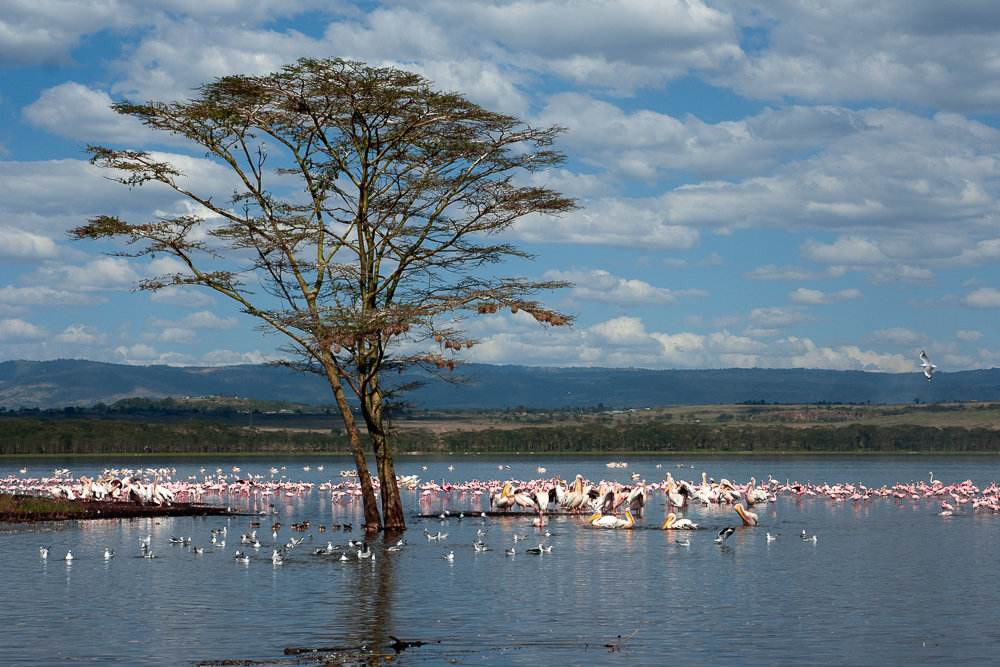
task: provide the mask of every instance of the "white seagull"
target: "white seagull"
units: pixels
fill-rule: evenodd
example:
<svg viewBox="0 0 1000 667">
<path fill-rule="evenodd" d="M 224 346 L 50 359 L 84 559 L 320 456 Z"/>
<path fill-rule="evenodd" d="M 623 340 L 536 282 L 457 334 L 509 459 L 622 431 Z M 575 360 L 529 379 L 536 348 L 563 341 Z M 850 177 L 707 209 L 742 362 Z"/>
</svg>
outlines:
<svg viewBox="0 0 1000 667">
<path fill-rule="evenodd" d="M 933 369 L 935 369 L 937 365 L 932 364 L 926 354 L 925 351 L 921 351 L 919 356 L 922 362 L 922 366 L 924 370 L 924 374 L 928 381 L 932 381 L 932 375 Z"/>
</svg>

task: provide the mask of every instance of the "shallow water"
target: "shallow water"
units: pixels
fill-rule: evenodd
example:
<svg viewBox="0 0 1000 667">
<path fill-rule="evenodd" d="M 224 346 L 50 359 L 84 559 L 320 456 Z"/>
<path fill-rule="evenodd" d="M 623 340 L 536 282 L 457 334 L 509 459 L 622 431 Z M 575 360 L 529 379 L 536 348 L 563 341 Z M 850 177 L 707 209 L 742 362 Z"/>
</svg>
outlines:
<svg viewBox="0 0 1000 667">
<path fill-rule="evenodd" d="M 395 637 L 426 642 L 394 656 L 398 664 L 538 664 L 542 663 L 661 664 L 678 661 L 742 664 L 932 664 L 994 660 L 999 641 L 1000 579 L 994 563 L 1000 528 L 1000 514 L 964 511 L 942 518 L 937 501 L 881 499 L 860 503 L 778 496 L 777 502 L 757 506 L 761 526 L 740 529 L 721 547 L 714 542 L 720 528 L 740 523 L 730 507 L 692 507 L 684 513 L 703 529 L 684 533 L 659 530 L 665 515 L 662 491 L 653 494 L 634 531 L 589 529 L 576 517 L 552 517 L 545 535 L 524 517 L 481 518 L 470 514 L 488 507 L 485 499 L 455 492 L 422 500 L 419 492 L 403 492 L 410 517 L 402 551 L 386 552 L 398 535 L 371 539 L 374 561 L 359 560 L 346 541 L 363 538 L 362 530 L 317 532 L 318 524 L 361 523 L 359 502 L 333 502 L 329 493 L 315 489 L 301 496 L 222 500 L 240 510 L 257 510 L 274 501 L 284 526 L 275 541 L 267 529 L 273 517 L 261 517 L 259 550 L 238 543 L 250 517 L 186 517 L 0 526 L 0 575 L 5 595 L 0 651 L 4 664 L 183 664 L 227 660 L 322 662 L 322 656 L 284 656 L 285 648 L 343 649 L 338 659 L 350 665 L 376 661 Z M 627 469 L 605 467 L 609 457 L 401 457 L 396 473 L 446 481 L 552 477 L 629 482 L 634 473 L 659 482 L 668 471 L 678 478 L 776 479 L 818 483 L 859 482 L 871 486 L 928 479 L 929 470 L 946 484 L 969 479 L 982 488 L 1000 476 L 1000 457 L 697 457 L 629 456 Z M 274 466 L 290 479 L 338 483 L 347 458 L 141 459 L 144 468 L 175 467 L 174 480 L 231 467 L 266 476 Z M 23 467 L 38 475 L 66 467 L 77 477 L 122 464 L 119 460 L 0 460 L 0 478 Z M 313 525 L 279 567 L 270 562 L 271 549 L 299 535 L 286 527 L 307 518 Z M 211 529 L 228 526 L 226 548 L 211 547 Z M 156 558 L 141 558 L 138 541 L 148 535 Z M 532 556 L 524 550 L 541 542 L 553 547 L 552 553 Z M 475 553 L 472 544 L 481 529 L 490 551 Z M 445 511 L 470 513 L 462 518 L 418 518 Z M 192 536 L 192 546 L 170 544 L 171 536 Z M 248 565 L 233 561 L 237 548 L 251 554 Z M 425 539 L 423 530 L 448 533 L 441 541 Z M 336 555 L 312 555 L 329 541 Z M 817 536 L 816 543 L 799 539 L 801 529 Z M 48 559 L 39 558 L 40 545 L 53 546 Z M 115 558 L 104 560 L 104 548 L 114 549 Z M 769 543 L 766 532 L 781 534 Z M 604 645 L 622 641 L 612 652 Z"/>
</svg>

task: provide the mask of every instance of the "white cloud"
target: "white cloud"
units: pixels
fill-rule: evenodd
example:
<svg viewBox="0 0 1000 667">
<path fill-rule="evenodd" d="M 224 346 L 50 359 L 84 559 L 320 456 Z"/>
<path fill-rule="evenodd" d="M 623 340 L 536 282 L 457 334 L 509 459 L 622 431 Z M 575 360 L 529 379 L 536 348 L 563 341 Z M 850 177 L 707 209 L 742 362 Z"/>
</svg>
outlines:
<svg viewBox="0 0 1000 667">
<path fill-rule="evenodd" d="M 95 306 L 107 303 L 107 299 L 105 298 L 69 289 L 59 289 L 43 285 L 38 285 L 27 287 L 17 287 L 9 285 L 0 288 L 0 304 L 4 304 L 12 308 L 25 310 L 40 306 Z"/>
<path fill-rule="evenodd" d="M 202 308 L 215 305 L 216 301 L 206 290 L 192 287 L 172 286 L 148 293 L 151 302 L 156 303 L 194 308 Z"/>
<path fill-rule="evenodd" d="M 1000 308 L 1000 290 L 992 287 L 981 287 L 974 290 L 961 299 L 961 303 L 972 308 L 981 309 L 985 309 Z"/>
<path fill-rule="evenodd" d="M 179 320 L 168 320 L 155 317 L 149 319 L 148 327 L 153 330 L 176 328 L 187 330 L 229 330 L 237 328 L 240 324 L 237 317 L 220 317 L 209 311 L 199 311 L 185 315 Z"/>
<path fill-rule="evenodd" d="M 779 281 L 796 282 L 808 280 L 822 280 L 841 276 L 847 271 L 841 266 L 829 267 L 821 272 L 812 271 L 802 267 L 788 265 L 784 266 L 764 265 L 744 273 L 744 277 L 749 280 L 762 281 Z"/>
<path fill-rule="evenodd" d="M 789 300 L 794 303 L 801 305 L 819 305 L 830 304 L 838 301 L 859 299 L 863 296 L 861 291 L 857 289 L 847 289 L 829 293 L 825 293 L 819 290 L 814 290 L 803 288 L 800 288 L 789 294 Z"/>
<path fill-rule="evenodd" d="M 749 310 L 748 321 L 754 326 L 770 329 L 801 325 L 815 320 L 816 318 L 799 309 L 776 307 L 756 307 Z"/>
<path fill-rule="evenodd" d="M 752 7 L 730 0 L 719 6 L 732 12 L 742 24 L 767 30 L 764 46 L 717 75 L 716 82 L 731 86 L 740 94 L 765 99 L 797 98 L 820 101 L 882 99 L 897 100 L 922 106 L 969 110 L 994 110 L 1000 98 L 996 36 L 999 27 L 993 5 L 987 1 L 944 5 L 940 3 L 899 0 L 872 3 L 856 0 L 839 3 L 835 12 L 823 4 L 807 4 L 786 0 L 756 4 Z"/>
<path fill-rule="evenodd" d="M 662 214 L 647 202 L 637 202 L 619 199 L 602 199 L 594 202 L 588 202 L 583 210 L 574 211 L 558 218 L 535 216 L 522 218 L 514 227 L 514 234 L 524 241 L 553 243 L 557 242 L 650 250 L 689 250 L 697 246 L 700 238 L 698 231 L 688 227 L 669 224 Z"/>
<path fill-rule="evenodd" d="M 46 285 L 71 285 L 76 289 L 82 291 L 117 290 L 130 290 L 141 276 L 134 265 L 124 258 L 104 257 L 89 261 L 83 265 L 47 265 L 38 269 L 36 273 Z"/>
<path fill-rule="evenodd" d="M 0 320 L 0 342 L 7 343 L 14 342 L 35 341 L 43 339 L 47 337 L 48 333 L 44 328 L 18 318 Z"/>
<path fill-rule="evenodd" d="M 29 232 L 8 227 L 0 227 L 0 261 L 7 263 L 32 262 L 44 259 L 50 259 L 56 256 L 56 246 L 52 239 Z"/>
<path fill-rule="evenodd" d="M 61 346 L 78 346 L 93 347 L 106 345 L 108 341 L 108 337 L 106 333 L 94 327 L 82 324 L 71 324 L 52 340 Z"/>
<path fill-rule="evenodd" d="M 569 291 L 571 297 L 620 307 L 662 305 L 673 305 L 677 303 L 677 297 L 669 289 L 656 287 L 644 281 L 615 276 L 604 270 L 594 270 L 586 271 L 578 270 L 566 271 L 550 270 L 543 275 L 547 280 L 566 281 L 573 283 Z"/>
<path fill-rule="evenodd" d="M 116 146 L 129 145 L 142 145 L 154 139 L 153 131 L 146 128 L 133 118 L 120 115 L 110 108 L 113 101 L 106 91 L 95 90 L 74 82 L 66 82 L 43 91 L 37 100 L 23 109 L 22 114 L 32 125 L 56 135 L 74 139 L 82 139 L 94 144 L 108 142 Z M 170 141 L 170 137 L 164 134 L 156 139 Z"/>
<path fill-rule="evenodd" d="M 831 244 L 825 244 L 811 239 L 805 242 L 800 250 L 802 256 L 809 261 L 819 264 L 838 265 L 877 265 L 884 264 L 887 259 L 876 243 L 866 238 L 848 236 L 839 239 Z"/>
</svg>

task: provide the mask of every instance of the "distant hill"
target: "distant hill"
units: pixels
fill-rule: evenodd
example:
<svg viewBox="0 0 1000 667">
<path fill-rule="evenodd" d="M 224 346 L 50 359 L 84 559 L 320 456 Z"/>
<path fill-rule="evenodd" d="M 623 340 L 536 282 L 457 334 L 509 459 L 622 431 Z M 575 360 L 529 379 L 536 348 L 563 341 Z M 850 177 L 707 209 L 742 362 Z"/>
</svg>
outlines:
<svg viewBox="0 0 1000 667">
<path fill-rule="evenodd" d="M 554 368 L 471 364 L 455 372 L 473 380 L 457 386 L 437 380 L 407 395 L 414 407 L 468 409 L 518 407 L 554 408 L 568 406 L 644 407 L 674 405 L 732 404 L 752 401 L 771 403 L 878 403 L 895 404 L 1000 400 L 1000 369 L 939 373 L 929 383 L 918 370 L 904 374 L 798 369 L 740 369 L 664 370 L 591 368 Z M 209 367 L 131 366 L 79 360 L 9 361 L 0 363 L 0 406 L 7 409 L 88 406 L 134 397 L 155 398 L 227 394 L 241 397 L 319 405 L 333 404 L 331 393 L 321 378 L 278 367 L 255 365 Z M 404 381 L 416 378 L 416 372 L 399 378 Z"/>
</svg>

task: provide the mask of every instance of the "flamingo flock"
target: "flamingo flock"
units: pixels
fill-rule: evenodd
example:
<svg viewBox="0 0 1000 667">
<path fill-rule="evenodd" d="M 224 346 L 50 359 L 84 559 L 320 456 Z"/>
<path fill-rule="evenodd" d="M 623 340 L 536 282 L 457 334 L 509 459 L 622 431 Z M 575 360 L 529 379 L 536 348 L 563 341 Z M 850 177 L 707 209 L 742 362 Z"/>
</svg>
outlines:
<svg viewBox="0 0 1000 667">
<path fill-rule="evenodd" d="M 981 489 L 969 479 L 947 485 L 930 473 L 928 480 L 870 486 L 855 482 L 813 484 L 777 479 L 737 481 L 724 478 L 716 481 L 702 472 L 701 479 L 684 480 L 667 471 L 662 483 L 633 478 L 631 485 L 609 480 L 591 481 L 578 474 L 568 482 L 557 475 L 527 480 L 507 479 L 422 482 L 417 475 L 402 476 L 397 479 L 402 493 L 411 494 L 422 511 L 435 502 L 471 508 L 466 516 L 485 516 L 485 509 L 508 516 L 523 516 L 547 538 L 547 517 L 556 514 L 565 517 L 579 517 L 578 528 L 620 530 L 647 528 L 677 531 L 699 531 L 699 525 L 682 515 L 688 508 L 709 505 L 728 507 L 745 529 L 762 524 L 754 508 L 783 498 L 795 502 L 824 502 L 860 505 L 871 503 L 922 503 L 943 517 L 959 513 L 1000 514 L 1000 484 L 992 482 Z M 0 479 L 0 492 L 49 496 L 82 502 L 93 500 L 161 504 L 190 501 L 243 499 L 263 508 L 258 514 L 278 514 L 283 499 L 301 497 L 315 492 L 324 493 L 331 503 L 358 503 L 361 493 L 357 480 L 348 478 L 317 483 L 291 480 L 274 467 L 266 474 L 257 474 L 234 467 L 228 470 L 200 470 L 201 475 L 177 480 L 175 469 L 105 469 L 100 475 L 75 477 L 67 470 L 56 470 L 52 476 L 29 477 L 26 470 Z M 240 538 L 241 549 L 231 557 L 239 564 L 249 564 L 253 558 L 278 566 L 287 563 L 293 549 L 313 537 L 309 520 L 288 524 L 300 537 L 279 538 L 280 521 L 270 525 L 271 541 L 256 534 L 261 522 L 253 518 L 250 531 Z M 376 555 L 366 542 L 351 540 L 348 548 L 335 547 L 332 542 L 313 550 L 313 556 L 333 556 L 335 560 L 374 563 Z M 654 498 L 666 508 L 666 521 L 643 524 L 644 509 Z M 170 537 L 170 544 L 201 558 L 206 549 L 192 545 L 192 537 Z M 225 550 L 226 533 L 224 528 L 212 531 L 209 553 Z M 716 540 L 721 549 L 738 526 L 723 527 Z M 156 558 L 148 537 L 140 542 L 140 557 Z M 476 553 L 491 551 L 482 539 L 487 530 L 481 529 L 473 546 Z M 443 543 L 449 533 L 424 531 L 427 542 Z M 529 554 L 550 554 L 553 547 L 540 544 L 523 552 Z M 401 540 L 385 551 L 386 555 L 402 549 L 406 542 Z M 817 535 L 799 534 L 803 542 L 817 544 Z M 440 519 L 465 516 L 445 509 Z M 453 563 L 455 553 L 451 548 L 441 558 Z M 114 557 L 114 551 L 107 547 L 102 554 L 105 561 Z M 48 559 L 49 547 L 39 547 L 40 558 Z M 767 532 L 767 543 L 778 540 L 778 533 Z M 63 559 L 68 562 L 77 558 L 69 549 Z M 514 557 L 515 548 L 504 549 L 505 557 Z M 676 544 L 690 546 L 690 540 L 677 538 Z M 527 535 L 514 535 L 515 542 L 529 539 Z M 351 531 L 350 524 L 341 524 L 344 531 Z M 317 526 L 318 532 L 325 532 L 327 526 Z"/>
<path fill-rule="evenodd" d="M 556 476 L 526 480 L 421 481 L 417 474 L 398 477 L 401 492 L 414 494 L 421 509 L 435 502 L 472 506 L 471 511 L 489 510 L 508 514 L 530 513 L 534 527 L 543 528 L 550 513 L 588 516 L 587 526 L 626 528 L 636 527 L 651 497 L 657 496 L 675 517 L 663 523 L 663 530 L 690 530 L 690 522 L 681 516 L 687 507 L 701 505 L 730 505 L 744 526 L 756 526 L 761 521 L 753 509 L 756 505 L 775 502 L 779 496 L 799 501 L 822 500 L 837 503 L 851 503 L 932 501 L 942 517 L 961 512 L 1000 513 L 1000 486 L 996 481 L 981 489 L 970 480 L 947 484 L 929 474 L 929 480 L 871 486 L 852 482 L 816 484 L 777 479 L 736 481 L 723 478 L 717 482 L 703 473 L 700 480 L 677 479 L 669 471 L 662 482 L 648 483 L 640 478 L 627 485 L 614 481 L 588 481 L 578 474 L 570 482 Z M 261 508 L 260 514 L 273 513 L 279 499 L 300 497 L 317 490 L 329 496 L 331 503 L 351 503 L 361 500 L 360 484 L 353 477 L 319 483 L 292 480 L 277 468 L 270 468 L 269 474 L 256 474 L 236 468 L 199 471 L 203 474 L 175 480 L 175 469 L 105 469 L 99 476 L 74 478 L 67 469 L 56 470 L 52 476 L 30 477 L 25 472 L 0 478 L 0 492 L 84 501 L 99 500 L 162 505 L 176 502 L 229 501 L 241 499 Z M 371 479 L 378 491 L 378 478 Z"/>
</svg>

